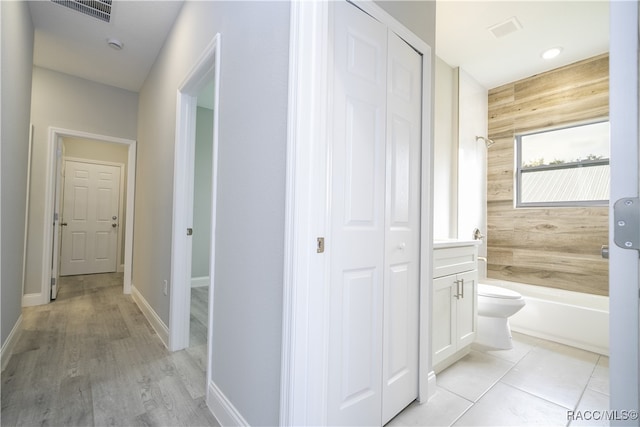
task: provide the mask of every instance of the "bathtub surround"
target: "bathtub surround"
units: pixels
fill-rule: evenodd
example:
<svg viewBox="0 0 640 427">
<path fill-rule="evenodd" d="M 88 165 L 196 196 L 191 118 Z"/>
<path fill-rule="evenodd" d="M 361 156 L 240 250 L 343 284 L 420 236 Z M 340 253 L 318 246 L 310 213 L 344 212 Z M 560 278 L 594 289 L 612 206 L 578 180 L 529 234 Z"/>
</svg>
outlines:
<svg viewBox="0 0 640 427">
<path fill-rule="evenodd" d="M 514 209 L 514 135 L 519 133 L 609 118 L 609 84 L 608 53 L 582 61 L 489 90 L 489 138 L 496 142 L 488 152 L 488 186 L 487 193 L 488 215 L 488 277 L 597 295 L 608 295 L 608 261 L 601 258 L 600 247 L 608 242 L 608 206 L 591 207 Z"/>
</svg>

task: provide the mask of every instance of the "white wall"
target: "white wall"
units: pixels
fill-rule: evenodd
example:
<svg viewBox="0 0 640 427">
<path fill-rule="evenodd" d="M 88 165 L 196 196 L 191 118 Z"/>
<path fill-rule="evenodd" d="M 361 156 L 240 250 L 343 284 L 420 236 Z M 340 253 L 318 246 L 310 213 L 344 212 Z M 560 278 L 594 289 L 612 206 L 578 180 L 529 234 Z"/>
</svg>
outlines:
<svg viewBox="0 0 640 427">
<path fill-rule="evenodd" d="M 29 294 L 38 294 L 41 290 L 43 278 L 43 257 L 44 203 L 46 176 L 48 133 L 49 127 L 54 127 L 134 140 L 136 139 L 137 112 L 138 95 L 133 92 L 93 82 L 80 78 L 38 67 L 33 67 L 33 76 L 31 118 L 34 128 L 29 221 L 29 233 L 27 247 L 27 272 L 24 293 Z"/>
<path fill-rule="evenodd" d="M 463 70 L 458 67 L 458 217 L 458 239 L 472 239 L 474 229 L 479 228 L 483 235 L 487 235 L 487 226 L 486 213 L 487 205 L 486 198 L 487 176 L 487 147 L 483 141 L 476 141 L 476 136 L 488 137 L 488 91 Z M 479 248 L 479 254 L 486 257 L 486 240 Z M 486 265 L 482 262 L 479 267 L 484 274 L 479 277 L 486 277 Z"/>
<path fill-rule="evenodd" d="M 458 72 L 440 59 L 436 57 L 435 70 L 435 82 L 434 156 L 434 239 L 448 239 L 457 237 L 457 207 L 458 203 L 457 174 L 457 165 L 458 151 L 457 147 L 458 131 Z"/>
<path fill-rule="evenodd" d="M 211 223 L 212 168 L 213 136 L 213 111 L 206 108 L 198 107 L 196 121 L 196 134 L 194 184 L 194 200 L 193 223 L 194 232 L 192 240 L 192 277 L 197 278 L 210 276 L 209 266 Z"/>
<path fill-rule="evenodd" d="M 170 279 L 173 171 L 177 89 L 205 47 L 218 31 L 221 35 L 221 76 L 219 120 L 219 160 L 216 259 L 214 286 L 212 381 L 249 423 L 257 425 L 277 425 L 279 420 L 283 262 L 284 206 L 286 160 L 289 24 L 289 4 L 285 2 L 221 2 L 186 2 L 140 93 L 138 137 L 138 158 L 134 247 L 134 285 L 164 322 L 168 324 L 170 299 L 163 294 L 162 281 Z"/>
<path fill-rule="evenodd" d="M 435 114 L 434 185 L 434 239 L 446 239 L 450 238 L 471 239 L 473 231 L 477 227 L 485 236 L 487 231 L 486 218 L 487 151 L 485 143 L 481 141 L 476 141 L 476 136 L 487 136 L 488 129 L 488 91 L 463 70 L 459 68 L 453 68 L 437 57 L 436 64 Z M 486 242 L 479 247 L 479 254 L 486 257 Z M 487 267 L 484 263 L 478 266 L 483 270 Z"/>
<path fill-rule="evenodd" d="M 24 239 L 27 184 L 27 175 L 31 92 L 31 75 L 34 37 L 33 27 L 26 2 L 13 2 L 1 1 L 0 6 L 0 34 L 1 46 L 0 81 L 2 98 L 1 103 L 1 141 L 0 145 L 1 177 L 1 227 L 0 231 L 1 241 L 0 257 L 1 261 L 1 282 L 0 286 L 1 316 L 1 343 L 4 348 L 7 339 L 21 314 Z"/>
</svg>

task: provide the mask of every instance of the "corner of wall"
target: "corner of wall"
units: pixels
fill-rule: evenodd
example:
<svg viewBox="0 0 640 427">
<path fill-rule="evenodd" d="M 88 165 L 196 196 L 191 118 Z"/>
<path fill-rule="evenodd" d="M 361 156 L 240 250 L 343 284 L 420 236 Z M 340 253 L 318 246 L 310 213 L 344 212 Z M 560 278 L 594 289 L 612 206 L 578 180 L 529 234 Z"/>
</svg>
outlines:
<svg viewBox="0 0 640 427">
<path fill-rule="evenodd" d="M 22 314 L 21 314 L 11 331 L 9 335 L 5 341 L 2 346 L 0 355 L 1 365 L 1 370 L 4 371 L 12 355 L 14 348 L 20 337 L 22 329 L 22 324 L 23 318 Z"/>
<path fill-rule="evenodd" d="M 157 313 L 151 306 L 140 292 L 132 284 L 132 298 L 154 330 L 167 349 L 168 348 L 169 338 L 169 332 L 168 328 Z"/>
</svg>

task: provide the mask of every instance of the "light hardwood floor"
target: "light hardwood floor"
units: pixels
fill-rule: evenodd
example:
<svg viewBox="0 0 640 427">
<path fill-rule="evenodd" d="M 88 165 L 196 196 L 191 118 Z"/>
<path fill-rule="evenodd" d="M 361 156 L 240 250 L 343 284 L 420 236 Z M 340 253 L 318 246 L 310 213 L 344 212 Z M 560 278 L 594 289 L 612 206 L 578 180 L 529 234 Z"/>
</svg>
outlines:
<svg viewBox="0 0 640 427">
<path fill-rule="evenodd" d="M 57 300 L 51 304 L 23 309 L 23 330 L 12 357 L 2 374 L 1 407 L 0 422 L 2 426 L 113 426 L 200 426 L 219 425 L 206 406 L 205 395 L 206 340 L 193 342 L 190 348 L 172 354 L 167 350 L 130 297 L 122 294 L 122 273 L 66 277 L 62 280 Z"/>
</svg>

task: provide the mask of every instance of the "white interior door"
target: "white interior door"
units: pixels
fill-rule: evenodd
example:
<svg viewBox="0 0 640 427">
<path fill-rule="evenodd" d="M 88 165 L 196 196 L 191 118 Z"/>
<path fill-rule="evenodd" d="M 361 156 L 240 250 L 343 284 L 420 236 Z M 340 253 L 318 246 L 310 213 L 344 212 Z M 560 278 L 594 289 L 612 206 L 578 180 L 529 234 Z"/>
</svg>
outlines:
<svg viewBox="0 0 640 427">
<path fill-rule="evenodd" d="M 332 175 L 331 237 L 327 243 L 331 252 L 331 308 L 328 392 L 329 409 L 328 420 L 330 425 L 375 425 L 380 423 L 382 368 L 382 343 L 385 219 L 386 61 L 387 49 L 387 34 L 385 26 L 346 2 L 334 2 L 334 78 Z"/>
<path fill-rule="evenodd" d="M 330 299 L 331 309 L 328 381 L 328 423 L 334 425 L 379 425 L 388 420 L 418 396 L 418 352 L 420 151 L 421 57 L 393 33 L 389 34 L 386 26 L 345 1 L 333 5 L 333 122 L 331 157 L 331 232 L 327 245 L 330 252 Z M 389 55 L 388 47 L 395 51 Z"/>
<path fill-rule="evenodd" d="M 65 160 L 65 176 L 63 198 L 60 276 L 70 275 L 115 272 L 117 268 L 117 250 L 119 219 L 120 181 L 120 167 L 102 164 Z"/>
<path fill-rule="evenodd" d="M 386 225 L 385 250 L 383 362 L 383 395 L 382 425 L 390 420 L 418 395 L 419 294 L 420 214 L 421 122 L 422 67 L 420 55 L 392 31 L 388 32 L 387 89 L 386 186 L 385 217 Z"/>
</svg>

